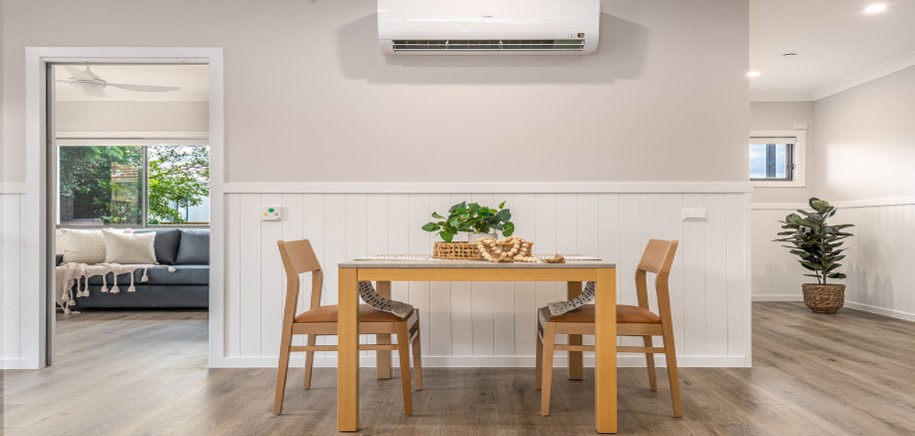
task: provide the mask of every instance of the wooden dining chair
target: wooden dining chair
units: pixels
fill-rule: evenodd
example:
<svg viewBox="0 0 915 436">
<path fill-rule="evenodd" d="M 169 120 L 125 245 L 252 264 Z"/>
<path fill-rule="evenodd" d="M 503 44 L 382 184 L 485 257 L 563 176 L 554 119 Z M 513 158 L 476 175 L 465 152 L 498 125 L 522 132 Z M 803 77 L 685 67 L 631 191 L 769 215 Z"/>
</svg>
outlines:
<svg viewBox="0 0 915 436">
<path fill-rule="evenodd" d="M 319 351 L 337 351 L 337 345 L 316 345 L 317 335 L 337 335 L 337 305 L 320 306 L 323 281 L 323 271 L 308 240 L 292 241 L 277 241 L 287 279 L 287 285 L 277 379 L 274 412 L 279 415 L 282 409 L 288 370 L 290 352 L 306 352 L 304 388 L 310 389 L 314 360 L 314 352 Z M 359 350 L 397 350 L 399 355 L 405 415 L 412 415 L 412 402 L 410 368 L 410 345 L 412 343 L 416 389 L 422 390 L 422 372 L 420 342 L 419 313 L 417 308 L 404 320 L 393 314 L 377 310 L 363 303 L 359 307 L 359 334 L 396 334 L 398 344 L 360 344 Z M 311 273 L 310 309 L 297 314 L 297 306 L 300 284 L 300 276 L 304 273 Z M 307 346 L 292 346 L 293 335 L 307 335 Z"/>
<path fill-rule="evenodd" d="M 675 417 L 682 417 L 682 412 L 669 295 L 669 274 L 678 244 L 677 240 L 669 241 L 651 239 L 648 244 L 637 267 L 635 277 L 638 305 L 616 305 L 617 336 L 642 336 L 645 346 L 617 346 L 618 352 L 645 353 L 650 390 L 657 391 L 654 357 L 654 353 L 665 353 L 673 407 Z M 594 345 L 556 344 L 556 334 L 579 335 L 594 335 L 595 305 L 588 304 L 570 312 L 552 317 L 547 307 L 539 309 L 536 373 L 536 387 L 541 390 L 541 415 L 549 416 L 551 380 L 554 350 L 594 351 Z M 656 273 L 655 290 L 657 295 L 658 313 L 650 312 L 647 285 L 647 272 Z M 652 336 L 662 336 L 664 347 L 654 347 L 652 341 Z"/>
</svg>

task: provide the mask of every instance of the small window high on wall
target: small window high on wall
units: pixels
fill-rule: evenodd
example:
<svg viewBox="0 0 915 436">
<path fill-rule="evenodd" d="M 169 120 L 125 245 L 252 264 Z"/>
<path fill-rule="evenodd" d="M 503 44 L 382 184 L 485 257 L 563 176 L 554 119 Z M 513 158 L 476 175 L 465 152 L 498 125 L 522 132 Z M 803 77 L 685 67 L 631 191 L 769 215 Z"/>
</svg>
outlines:
<svg viewBox="0 0 915 436">
<path fill-rule="evenodd" d="M 804 172 L 805 132 L 793 132 L 752 132 L 749 141 L 749 158 L 750 178 L 757 187 L 805 187 Z"/>
<path fill-rule="evenodd" d="M 146 144 L 114 145 L 96 145 L 90 142 L 81 144 L 59 143 L 59 187 L 59 226 L 110 226 L 209 225 L 209 151 L 206 145 Z"/>
</svg>

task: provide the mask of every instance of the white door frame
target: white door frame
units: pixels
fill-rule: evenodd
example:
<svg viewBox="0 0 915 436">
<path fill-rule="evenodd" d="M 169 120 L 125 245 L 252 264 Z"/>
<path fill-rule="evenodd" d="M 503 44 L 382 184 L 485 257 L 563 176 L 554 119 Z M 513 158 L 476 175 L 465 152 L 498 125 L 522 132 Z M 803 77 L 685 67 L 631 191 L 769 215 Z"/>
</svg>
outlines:
<svg viewBox="0 0 915 436">
<path fill-rule="evenodd" d="M 224 119 L 223 48 L 143 47 L 26 47 L 26 191 L 22 216 L 23 253 L 22 268 L 22 297 L 20 301 L 22 358 L 24 368 L 39 368 L 45 366 L 48 335 L 46 327 L 54 302 L 48 299 L 48 284 L 46 274 L 50 257 L 48 240 L 46 168 L 47 164 L 47 64 L 61 62 L 112 63 L 196 63 L 209 65 L 209 125 L 211 218 L 209 297 L 209 366 L 220 366 L 224 357 L 224 225 Z"/>
</svg>

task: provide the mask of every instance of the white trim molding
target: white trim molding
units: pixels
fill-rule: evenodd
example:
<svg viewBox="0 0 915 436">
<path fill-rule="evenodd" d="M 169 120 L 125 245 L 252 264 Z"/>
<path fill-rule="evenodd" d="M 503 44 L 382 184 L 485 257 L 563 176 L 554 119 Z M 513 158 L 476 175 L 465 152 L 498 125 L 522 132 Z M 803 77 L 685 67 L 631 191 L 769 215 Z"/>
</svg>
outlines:
<svg viewBox="0 0 915 436">
<path fill-rule="evenodd" d="M 915 66 L 915 51 L 907 54 L 856 74 L 811 91 L 811 96 L 814 101 L 820 100 L 839 93 L 894 73 L 910 67 Z"/>
<path fill-rule="evenodd" d="M 890 309 L 859 303 L 849 301 L 845 301 L 845 307 L 866 312 L 873 313 L 909 321 L 915 321 L 915 313 L 911 313 Z"/>
<path fill-rule="evenodd" d="M 54 63 L 120 63 L 207 64 L 209 75 L 209 130 L 207 134 L 210 151 L 211 220 L 210 227 L 214 236 L 211 241 L 209 341 L 211 358 L 224 355 L 223 264 L 224 239 L 223 198 L 224 128 L 223 49 L 216 47 L 203 48 L 181 47 L 26 47 L 25 60 L 26 78 L 26 177 L 22 231 L 24 243 L 22 249 L 22 277 L 29 277 L 28 287 L 21 290 L 20 311 L 22 318 L 20 341 L 24 368 L 41 368 L 47 363 L 48 328 L 53 329 L 54 318 L 48 316 L 51 305 L 48 301 L 47 284 L 50 273 L 48 267 L 49 258 L 47 198 L 50 190 L 46 185 L 47 149 L 47 65 Z"/>
<path fill-rule="evenodd" d="M 897 197 L 893 198 L 872 199 L 839 201 L 830 203 L 837 208 L 859 208 L 888 206 L 911 205 L 915 204 L 915 197 Z M 809 209 L 809 205 L 805 203 L 755 203 L 751 205 L 751 210 L 784 210 Z"/>
<path fill-rule="evenodd" d="M 519 193 L 747 193 L 752 192 L 753 186 L 748 182 L 554 182 L 494 182 L 472 183 L 394 183 L 350 182 L 328 183 L 315 182 L 287 183 L 233 183 L 224 183 L 224 193 L 238 194 L 253 193 L 261 194 L 304 193 L 347 194 L 398 194 L 421 193 L 425 194 L 492 193 L 508 194 Z"/>
</svg>

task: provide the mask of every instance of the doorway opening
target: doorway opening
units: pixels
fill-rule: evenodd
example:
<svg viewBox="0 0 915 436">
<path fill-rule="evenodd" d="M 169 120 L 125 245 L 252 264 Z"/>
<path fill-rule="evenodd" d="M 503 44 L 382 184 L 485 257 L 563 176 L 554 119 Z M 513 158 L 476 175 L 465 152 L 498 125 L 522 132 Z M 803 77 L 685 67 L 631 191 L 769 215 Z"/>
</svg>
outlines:
<svg viewBox="0 0 915 436">
<path fill-rule="evenodd" d="M 48 148 L 48 218 L 55 231 L 50 244 L 54 247 L 52 295 L 56 313 L 51 320 L 47 363 L 71 363 L 77 366 L 105 356 L 77 352 L 73 345 L 93 340 L 91 331 L 103 331 L 107 345 L 114 341 L 160 343 L 165 351 L 173 343 L 205 355 L 207 347 L 207 313 L 209 302 L 210 149 L 209 144 L 209 65 L 203 64 L 48 63 Z M 175 324 L 182 324 L 172 335 L 161 335 Z M 160 332 L 156 338 L 148 337 L 151 331 Z"/>
</svg>

